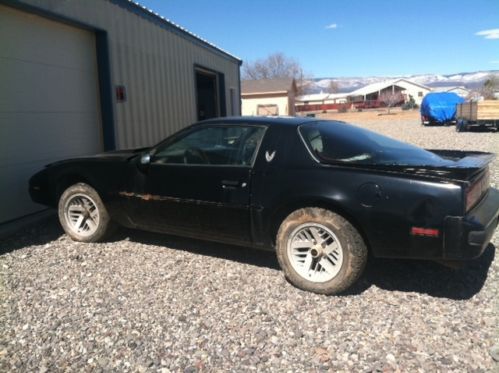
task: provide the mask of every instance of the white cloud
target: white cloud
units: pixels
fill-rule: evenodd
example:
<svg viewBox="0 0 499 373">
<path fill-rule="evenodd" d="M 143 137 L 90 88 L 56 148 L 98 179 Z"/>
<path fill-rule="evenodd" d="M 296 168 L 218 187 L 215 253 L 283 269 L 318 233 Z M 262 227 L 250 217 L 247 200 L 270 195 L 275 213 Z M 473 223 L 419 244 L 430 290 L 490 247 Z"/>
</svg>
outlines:
<svg viewBox="0 0 499 373">
<path fill-rule="evenodd" d="M 476 33 L 475 34 L 475 35 L 482 36 L 486 39 L 499 39 L 499 28 L 495 29 L 492 29 L 480 31 Z"/>
<path fill-rule="evenodd" d="M 328 25 L 324 28 L 327 29 L 337 29 L 338 27 L 339 26 L 335 23 L 333 23 Z M 499 28 L 498 31 L 499 33 Z"/>
</svg>

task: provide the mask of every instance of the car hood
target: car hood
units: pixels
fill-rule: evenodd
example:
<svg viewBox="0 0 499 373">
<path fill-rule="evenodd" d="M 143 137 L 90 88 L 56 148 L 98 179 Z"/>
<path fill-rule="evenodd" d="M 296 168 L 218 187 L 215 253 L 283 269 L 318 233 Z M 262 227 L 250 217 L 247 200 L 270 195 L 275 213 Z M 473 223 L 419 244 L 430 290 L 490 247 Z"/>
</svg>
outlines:
<svg viewBox="0 0 499 373">
<path fill-rule="evenodd" d="M 92 161 L 127 161 L 139 154 L 146 151 L 151 148 L 143 147 L 145 148 L 141 148 L 122 150 L 110 151 L 97 154 L 93 155 L 87 155 L 83 156 L 75 157 L 54 162 L 46 165 L 45 167 L 50 167 L 62 164 L 71 162 Z"/>
<path fill-rule="evenodd" d="M 145 148 L 141 148 L 122 150 L 110 151 L 97 154 L 87 158 L 94 158 L 107 159 L 111 158 L 118 159 L 128 159 L 138 154 L 139 153 L 146 151 L 151 148 L 143 147 Z"/>
</svg>

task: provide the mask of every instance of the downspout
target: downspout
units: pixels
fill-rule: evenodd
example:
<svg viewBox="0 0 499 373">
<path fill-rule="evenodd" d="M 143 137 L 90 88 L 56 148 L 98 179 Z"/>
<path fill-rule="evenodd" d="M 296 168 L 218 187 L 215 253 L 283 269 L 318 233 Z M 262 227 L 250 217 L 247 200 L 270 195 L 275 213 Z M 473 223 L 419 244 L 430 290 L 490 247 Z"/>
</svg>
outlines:
<svg viewBox="0 0 499 373">
<path fill-rule="evenodd" d="M 241 116 L 242 114 L 242 101 L 241 82 L 241 76 L 240 69 L 242 65 L 243 61 L 241 60 L 239 60 L 238 67 L 238 81 L 239 99 L 239 114 L 237 115 Z M 234 113 L 236 113 L 234 109 L 232 108 L 230 109 L 232 109 Z"/>
</svg>

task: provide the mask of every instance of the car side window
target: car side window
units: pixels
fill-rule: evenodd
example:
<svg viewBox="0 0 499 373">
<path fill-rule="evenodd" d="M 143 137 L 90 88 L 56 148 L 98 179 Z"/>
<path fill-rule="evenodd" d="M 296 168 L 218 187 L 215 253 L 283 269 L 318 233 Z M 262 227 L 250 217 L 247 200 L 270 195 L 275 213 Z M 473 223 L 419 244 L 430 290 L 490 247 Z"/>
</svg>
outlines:
<svg viewBox="0 0 499 373">
<path fill-rule="evenodd" d="M 214 165 L 241 166 L 251 166 L 255 157 L 258 146 L 262 139 L 265 131 L 265 127 L 249 126 L 218 126 L 206 127 L 195 130 L 157 150 L 153 158 L 153 162 L 165 164 Z"/>
<path fill-rule="evenodd" d="M 307 132 L 306 135 L 309 144 L 313 151 L 316 152 L 322 153 L 323 151 L 323 142 L 322 137 L 318 129 L 314 129 L 312 130 Z"/>
</svg>

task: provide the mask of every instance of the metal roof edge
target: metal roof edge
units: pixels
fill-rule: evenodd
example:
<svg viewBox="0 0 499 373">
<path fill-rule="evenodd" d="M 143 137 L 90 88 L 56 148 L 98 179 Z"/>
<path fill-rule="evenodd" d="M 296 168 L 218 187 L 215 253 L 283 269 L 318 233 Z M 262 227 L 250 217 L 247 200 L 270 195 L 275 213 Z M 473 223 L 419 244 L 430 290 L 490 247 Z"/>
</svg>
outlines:
<svg viewBox="0 0 499 373">
<path fill-rule="evenodd" d="M 423 84 L 414 82 L 409 80 L 405 78 L 400 78 L 396 80 L 395 83 L 399 81 L 404 81 L 411 84 L 418 86 L 425 89 L 431 90 L 431 87 L 427 86 Z"/>
<path fill-rule="evenodd" d="M 397 85 L 398 82 L 404 82 L 425 89 L 432 91 L 430 87 L 408 80 L 404 78 L 396 78 L 398 79 L 393 79 L 372 83 L 357 89 L 346 94 L 351 97 L 358 95 L 363 95 L 371 93 L 377 91 L 375 90 L 380 90 L 384 89 L 393 85 Z M 375 89 L 371 92 L 370 89 Z"/>
<path fill-rule="evenodd" d="M 250 92 L 241 92 L 241 95 L 255 95 L 272 94 L 282 94 L 280 93 L 286 94 L 290 91 L 287 90 L 282 90 L 278 91 L 268 91 Z"/>
<path fill-rule="evenodd" d="M 155 12 L 153 10 L 149 9 L 137 2 L 132 0 L 107 0 L 114 4 L 122 7 L 162 27 L 174 32 L 190 41 L 216 52 L 235 61 L 240 65 L 242 64 L 242 59 L 230 53 L 210 42 L 204 39 L 179 25 Z"/>
</svg>

